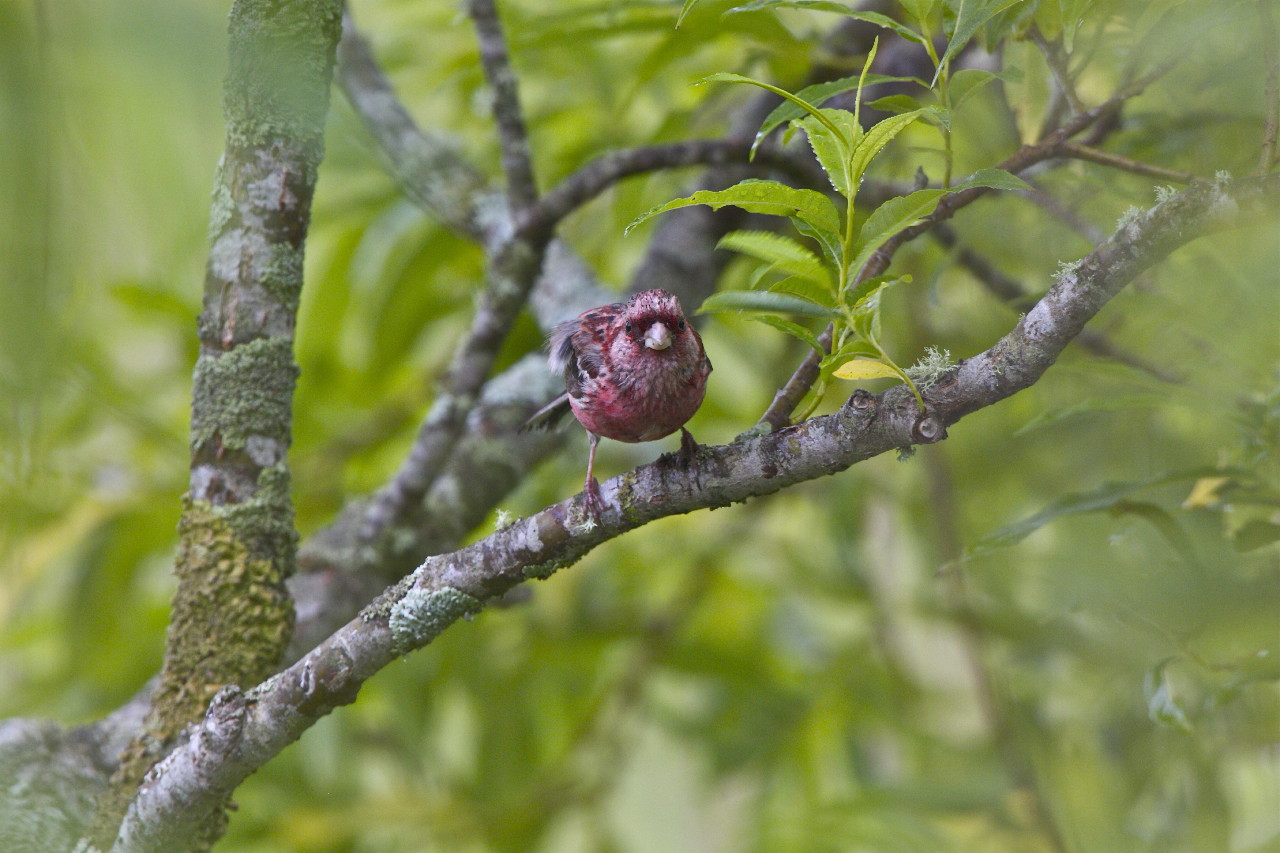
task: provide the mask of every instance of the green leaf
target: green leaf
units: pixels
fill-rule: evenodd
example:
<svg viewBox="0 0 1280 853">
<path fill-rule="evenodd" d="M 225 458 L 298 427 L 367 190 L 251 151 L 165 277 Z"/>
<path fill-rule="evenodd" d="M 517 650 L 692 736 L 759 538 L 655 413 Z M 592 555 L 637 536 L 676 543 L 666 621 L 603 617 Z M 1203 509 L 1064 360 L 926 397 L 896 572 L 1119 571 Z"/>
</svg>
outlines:
<svg viewBox="0 0 1280 853">
<path fill-rule="evenodd" d="M 936 7 L 938 0 L 900 0 L 901 5 L 918 21 L 925 21 Z"/>
<path fill-rule="evenodd" d="M 770 315 L 758 315 L 748 319 L 766 324 L 782 331 L 804 342 L 820 355 L 825 354 L 815 334 L 808 329 L 795 323 Z"/>
<path fill-rule="evenodd" d="M 818 106 L 836 95 L 856 89 L 859 85 L 860 75 L 856 75 L 809 86 L 796 93 L 798 98 Z M 779 125 L 801 117 L 805 114 L 803 110 L 789 101 L 785 101 L 773 110 L 765 119 L 756 135 L 753 150 Z M 913 82 L 927 89 L 927 84 L 918 77 L 904 77 L 875 74 L 865 74 L 865 86 L 891 82 Z"/>
<path fill-rule="evenodd" d="M 951 187 L 952 193 L 976 187 L 986 187 L 999 190 L 1014 191 L 1023 191 L 1033 189 L 1028 183 L 1019 177 L 1001 169 L 985 168 L 977 171 Z"/>
<path fill-rule="evenodd" d="M 701 85 L 712 82 L 739 82 L 757 86 L 780 96 L 794 104 L 806 113 L 823 122 L 827 121 L 817 107 L 805 100 L 785 90 L 767 83 L 740 75 L 726 72 L 718 72 L 696 81 L 694 85 Z M 838 135 L 841 130 L 832 124 L 828 129 Z"/>
<path fill-rule="evenodd" d="M 1241 525 L 1234 533 L 1231 538 L 1232 545 L 1235 550 L 1242 553 L 1268 546 L 1280 540 L 1280 525 L 1261 519 L 1250 519 Z"/>
<path fill-rule="evenodd" d="M 834 0 L 756 0 L 732 9 L 728 13 L 740 13 L 766 9 L 789 8 L 831 12 L 844 15 L 851 18 L 868 22 L 889 29 L 906 39 L 920 44 L 924 44 L 924 36 L 886 15 L 876 12 L 856 10 Z"/>
<path fill-rule="evenodd" d="M 832 109 L 822 109 L 823 117 L 808 116 L 798 122 L 806 133 L 814 153 L 835 189 L 848 198 L 857 187 L 851 183 L 849 169 L 852 147 L 862 135 L 861 128 L 854 115 L 846 110 Z"/>
<path fill-rule="evenodd" d="M 845 293 L 843 299 L 851 312 L 856 312 L 859 308 L 870 295 L 883 285 L 893 285 L 899 283 L 909 283 L 912 279 L 910 275 L 897 276 L 881 275 L 860 282 Z"/>
<path fill-rule="evenodd" d="M 853 310 L 854 318 L 853 326 L 856 333 L 865 339 L 878 342 L 881 336 L 880 327 L 880 300 L 882 293 L 894 284 L 897 280 L 889 280 L 881 283 L 860 299 L 855 305 Z"/>
<path fill-rule="evenodd" d="M 796 276 L 788 276 L 774 283 L 763 289 L 774 292 L 788 293 L 825 306 L 830 306 L 834 303 L 832 288 L 828 285 L 821 284 Z"/>
<path fill-rule="evenodd" d="M 953 110 L 958 109 L 963 102 L 987 84 L 998 78 L 998 74 L 987 69 L 963 69 L 953 74 L 948 82 L 950 105 Z"/>
<path fill-rule="evenodd" d="M 683 21 L 693 6 L 697 4 L 700 0 L 685 0 L 685 1 L 678 15 L 675 25 L 675 29 L 679 29 Z"/>
<path fill-rule="evenodd" d="M 1017 3 L 1026 2 L 1026 0 L 954 0 L 946 5 L 955 7 L 955 24 L 946 50 L 941 58 L 938 73 L 956 55 L 962 50 L 980 26 L 997 13 Z M 936 83 L 938 74 L 935 74 L 934 83 Z"/>
<path fill-rule="evenodd" d="M 857 144 L 852 156 L 850 166 L 850 185 L 856 191 L 869 164 L 890 141 L 917 119 L 922 111 L 911 112 L 886 118 L 869 129 Z"/>
<path fill-rule="evenodd" d="M 920 111 L 924 109 L 924 105 L 916 98 L 905 94 L 895 94 L 868 102 L 866 106 L 883 112 L 894 113 L 901 113 L 915 110 Z"/>
<path fill-rule="evenodd" d="M 858 252 L 848 269 L 855 277 L 875 251 L 896 233 L 918 222 L 933 211 L 946 191 L 941 189 L 923 189 L 905 196 L 893 198 L 880 205 L 868 218 L 863 225 L 857 242 Z"/>
<path fill-rule="evenodd" d="M 718 242 L 717 247 L 728 249 L 752 256 L 790 274 L 819 284 L 834 292 L 832 278 L 828 269 L 814 253 L 792 238 L 772 232 L 743 230 L 728 233 Z"/>
<path fill-rule="evenodd" d="M 826 195 L 812 190 L 798 189 L 773 181 L 747 179 L 725 190 L 696 192 L 692 196 L 673 200 L 653 208 L 637 217 L 625 228 L 624 234 L 628 233 L 641 223 L 663 212 L 689 206 L 705 204 L 717 210 L 725 206 L 735 206 L 750 212 L 799 218 L 818 230 L 835 234 L 840 232 L 840 219 L 834 205 Z"/>
<path fill-rule="evenodd" d="M 732 311 L 754 311 L 779 313 L 818 317 L 829 319 L 836 317 L 836 312 L 829 308 L 809 300 L 786 294 L 763 291 L 730 290 L 717 293 L 705 299 L 697 313 L 720 313 Z"/>
<path fill-rule="evenodd" d="M 821 248 L 824 255 L 831 267 L 838 268 L 843 254 L 840 235 L 836 233 L 818 230 L 797 217 L 792 217 L 791 221 L 799 233 L 817 242 Z"/>
<path fill-rule="evenodd" d="M 844 363 L 839 367 L 835 369 L 832 375 L 841 379 L 853 380 L 883 378 L 890 378 L 901 379 L 898 373 L 891 367 L 879 361 L 862 358 L 856 358 Z"/>
<path fill-rule="evenodd" d="M 1086 513 L 1111 510 L 1137 492 L 1158 485 L 1210 476 L 1219 476 L 1224 472 L 1220 469 L 1208 468 L 1197 468 L 1167 474 L 1147 480 L 1105 483 L 1093 490 L 1064 496 L 1053 502 L 1040 511 L 1022 520 L 1000 528 L 979 540 L 972 550 L 971 554 L 980 554 L 1019 543 L 1032 533 L 1059 518 Z"/>
<path fill-rule="evenodd" d="M 853 358 L 863 357 L 878 359 L 882 356 L 879 350 L 867 341 L 856 339 L 851 339 L 836 352 L 830 354 L 820 362 L 820 370 L 825 371 L 829 375 L 831 369 Z"/>
</svg>

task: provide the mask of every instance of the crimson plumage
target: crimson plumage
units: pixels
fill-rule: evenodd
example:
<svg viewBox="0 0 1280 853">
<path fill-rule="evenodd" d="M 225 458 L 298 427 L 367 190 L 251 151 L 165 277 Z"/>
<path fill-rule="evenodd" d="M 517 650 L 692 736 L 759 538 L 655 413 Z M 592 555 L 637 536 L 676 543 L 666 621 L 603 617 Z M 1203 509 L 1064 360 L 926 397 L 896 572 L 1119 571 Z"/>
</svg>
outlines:
<svg viewBox="0 0 1280 853">
<path fill-rule="evenodd" d="M 601 436 L 629 443 L 657 440 L 682 429 L 686 449 L 694 443 L 683 427 L 701 405 L 712 367 L 696 330 L 687 322 L 676 296 L 658 288 L 634 294 L 628 301 L 595 308 L 557 326 L 549 336 L 549 365 L 554 372 L 563 372 L 567 393 L 534 416 L 529 424 L 554 422 L 568 408 L 589 433 L 590 447 L 585 488 L 590 509 L 598 515 L 599 495 L 593 472 L 595 449 Z"/>
</svg>

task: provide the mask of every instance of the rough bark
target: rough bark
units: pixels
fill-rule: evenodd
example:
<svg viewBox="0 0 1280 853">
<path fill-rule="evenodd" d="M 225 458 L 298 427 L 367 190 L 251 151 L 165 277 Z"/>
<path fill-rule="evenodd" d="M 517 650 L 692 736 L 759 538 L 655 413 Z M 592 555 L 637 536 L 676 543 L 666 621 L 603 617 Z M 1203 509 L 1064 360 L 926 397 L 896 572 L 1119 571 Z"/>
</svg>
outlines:
<svg viewBox="0 0 1280 853">
<path fill-rule="evenodd" d="M 230 10 L 229 63 L 223 102 L 227 131 L 226 148 L 215 179 L 202 313 L 198 322 L 200 349 L 194 373 L 190 442 L 191 470 L 175 567 L 177 581 L 163 667 L 142 735 L 132 743 L 99 806 L 91 835 L 101 847 L 110 843 L 123 809 L 153 763 L 170 749 L 184 726 L 198 718 L 219 689 L 228 684 L 256 684 L 276 669 L 293 630 L 294 612 L 284 580 L 293 573 L 297 540 L 286 456 L 291 440 L 292 401 L 298 370 L 292 356 L 296 314 L 302 287 L 303 256 L 317 171 L 322 157 L 329 88 L 340 29 L 341 3 L 329 0 L 289 3 L 240 0 Z M 204 847 L 221 835 L 224 819 L 217 803 L 196 816 L 204 828 L 193 846 Z"/>
</svg>

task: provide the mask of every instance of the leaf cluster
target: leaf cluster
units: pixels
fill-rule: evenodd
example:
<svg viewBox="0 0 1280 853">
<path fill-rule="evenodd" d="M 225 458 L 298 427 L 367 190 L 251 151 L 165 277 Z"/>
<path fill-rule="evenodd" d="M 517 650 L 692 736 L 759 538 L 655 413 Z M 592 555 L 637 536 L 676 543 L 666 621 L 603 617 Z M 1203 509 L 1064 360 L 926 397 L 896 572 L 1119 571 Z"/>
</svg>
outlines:
<svg viewBox="0 0 1280 853">
<path fill-rule="evenodd" d="M 888 259 L 874 260 L 896 234 L 931 215 L 946 195 L 977 187 L 1017 190 L 1028 186 L 1017 177 L 997 169 L 981 169 L 958 183 L 944 185 L 889 198 L 861 219 L 856 200 L 869 167 L 890 142 L 919 120 L 929 121 L 949 139 L 951 109 L 995 76 L 992 72 L 976 70 L 954 82 L 944 73 L 955 50 L 970 39 L 978 25 L 1005 6 L 987 3 L 985 18 L 972 11 L 957 19 L 950 45 L 941 57 L 934 55 L 927 27 L 930 3 L 913 10 L 923 26 L 919 33 L 879 13 L 857 11 L 827 0 L 759 0 L 731 11 L 789 8 L 834 11 L 887 28 L 903 37 L 926 46 L 938 70 L 932 85 L 939 86 L 940 104 L 923 105 L 913 99 L 874 102 L 874 107 L 898 111 L 863 129 L 863 90 L 872 83 L 909 81 L 929 89 L 922 80 L 870 74 L 879 43 L 876 39 L 859 75 L 810 86 L 796 93 L 737 73 L 717 73 L 698 81 L 743 83 L 761 88 L 785 100 L 762 121 L 752 152 L 777 128 L 786 125 L 785 139 L 801 130 L 830 183 L 830 194 L 797 188 L 772 180 L 749 179 L 721 191 L 702 191 L 658 205 L 633 220 L 627 230 L 665 211 L 704 203 L 714 209 L 732 205 L 748 212 L 787 217 L 798 236 L 755 230 L 730 232 L 718 244 L 760 261 L 755 289 L 719 292 L 703 302 L 701 312 L 741 311 L 808 344 L 820 360 L 819 380 L 801 417 L 808 416 L 822 399 L 829 377 L 852 379 L 892 378 L 907 383 L 923 409 L 922 395 L 909 375 L 887 352 L 881 341 L 881 299 L 886 290 L 911 278 L 882 274 Z M 832 325 L 828 342 L 806 327 L 778 315 L 825 318 Z M 853 111 L 821 106 L 826 100 L 849 91 L 856 93 Z"/>
</svg>

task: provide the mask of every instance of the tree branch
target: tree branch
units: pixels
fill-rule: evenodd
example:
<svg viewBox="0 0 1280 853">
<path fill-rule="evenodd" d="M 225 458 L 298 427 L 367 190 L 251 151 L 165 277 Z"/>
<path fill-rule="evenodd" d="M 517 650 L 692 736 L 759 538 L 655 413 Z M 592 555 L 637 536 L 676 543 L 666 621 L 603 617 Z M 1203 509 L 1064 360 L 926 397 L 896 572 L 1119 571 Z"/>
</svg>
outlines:
<svg viewBox="0 0 1280 853">
<path fill-rule="evenodd" d="M 1062 147 L 1062 152 L 1065 156 L 1119 169 L 1159 180 L 1164 180 L 1187 185 L 1198 177 L 1191 173 L 1167 168 L 1134 160 L 1123 156 L 1078 143 L 1066 142 Z"/>
<path fill-rule="evenodd" d="M 298 370 L 293 361 L 293 340 L 303 280 L 303 255 L 318 167 L 323 155 L 324 128 L 341 16 L 341 3 L 333 0 L 283 7 L 258 0 L 236 0 L 229 17 L 229 64 L 223 99 L 228 141 L 215 181 L 210 250 L 198 327 L 200 347 L 193 378 L 190 487 L 184 506 L 175 571 L 179 580 L 167 633 L 164 663 L 143 734 L 132 743 L 106 793 L 100 798 L 90 835 L 101 845 L 114 836 L 125 807 L 153 762 L 168 750 L 184 726 L 199 717 L 213 695 L 224 683 L 256 683 L 276 669 L 292 633 L 294 613 L 284 580 L 293 572 L 297 540 L 286 456 L 291 442 L 292 401 Z M 193 818 L 207 825 L 199 849 L 221 836 L 225 819 L 215 803 Z"/>
<path fill-rule="evenodd" d="M 563 501 L 456 552 L 433 557 L 295 664 L 247 693 L 225 688 L 187 743 L 166 757 L 125 818 L 116 853 L 169 849 L 192 833 L 191 817 L 221 802 L 246 776 L 296 739 L 322 715 L 354 700 L 363 682 L 398 657 L 428 644 L 452 623 L 527 579 L 544 578 L 574 562 L 603 542 L 662 517 L 731 504 L 835 472 L 889 450 L 944 439 L 946 427 L 1035 383 L 1094 315 L 1136 275 L 1194 238 L 1280 213 L 1280 175 L 1225 184 L 1198 183 L 1133 219 L 1059 280 L 1013 330 L 985 352 L 963 362 L 927 393 L 928 412 L 921 416 L 911 395 L 900 385 L 876 397 L 860 393 L 836 414 L 814 418 L 784 431 L 704 451 L 696 478 L 669 456 L 601 484 L 605 506 L 598 525 L 588 523 L 582 495 Z"/>
<path fill-rule="evenodd" d="M 337 82 L 374 142 L 382 161 L 405 195 L 454 231 L 480 242 L 488 242 L 493 236 L 486 231 L 496 224 L 485 221 L 478 211 L 487 206 L 484 200 L 491 191 L 484 176 L 460 155 L 443 135 L 424 133 L 415 123 L 397 97 L 373 56 L 368 42 L 358 31 L 348 9 L 344 14 L 342 38 L 338 50 Z"/>
<path fill-rule="evenodd" d="M 653 171 L 699 165 L 713 167 L 731 165 L 746 167 L 752 163 L 791 174 L 807 184 L 826 182 L 825 173 L 810 159 L 801 159 L 771 146 L 763 146 L 750 161 L 751 142 L 732 138 L 723 138 L 638 147 L 604 154 L 574 172 L 516 218 L 516 235 L 533 239 L 549 234 L 567 216 L 623 178 Z"/>
<path fill-rule="evenodd" d="M 507 46 L 494 0 L 467 0 L 467 10 L 476 31 L 482 67 L 493 94 L 492 109 L 496 123 L 503 167 L 507 180 L 507 196 L 513 209 L 520 211 L 530 206 L 538 197 L 527 133 L 519 98 L 517 79 L 511 67 Z"/>
</svg>

